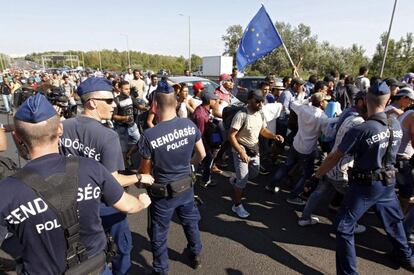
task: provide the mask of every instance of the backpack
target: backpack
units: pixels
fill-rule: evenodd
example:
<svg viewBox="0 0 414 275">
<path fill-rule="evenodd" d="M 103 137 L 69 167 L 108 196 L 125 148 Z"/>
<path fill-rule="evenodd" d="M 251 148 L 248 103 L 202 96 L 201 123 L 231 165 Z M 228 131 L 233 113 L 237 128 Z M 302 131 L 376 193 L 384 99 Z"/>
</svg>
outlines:
<svg viewBox="0 0 414 275">
<path fill-rule="evenodd" d="M 77 200 L 79 181 L 77 174 L 79 163 L 78 157 L 68 157 L 66 160 L 66 168 L 65 172 L 55 174 L 45 179 L 33 171 L 22 169 L 12 176 L 18 179 L 27 186 L 31 188 L 39 197 L 41 197 L 56 215 L 64 232 L 66 241 L 66 246 L 65 269 L 64 275 L 90 274 L 97 275 L 101 273 L 105 264 L 105 256 L 103 252 L 93 257 L 88 258 L 85 247 L 80 240 L 79 210 Z"/>
<path fill-rule="evenodd" d="M 14 174 L 18 171 L 18 165 L 10 158 L 2 156 L 0 156 L 0 180 L 5 178 Z"/>
<path fill-rule="evenodd" d="M 231 105 L 224 107 L 224 108 L 222 112 L 223 125 L 226 130 L 230 129 L 232 121 L 235 115 L 240 111 L 247 112 L 247 110 L 245 106 L 239 106 Z"/>
<path fill-rule="evenodd" d="M 242 112 L 247 113 L 247 108 L 244 106 L 236 106 L 232 105 L 224 108 L 222 112 L 223 125 L 225 130 L 229 130 L 231 126 L 233 119 L 236 114 L 241 111 Z M 258 111 L 260 112 L 262 119 L 262 121 L 265 121 L 265 117 L 263 112 L 262 110 Z M 247 116 L 246 116 L 240 129 L 244 127 L 247 119 Z"/>
</svg>

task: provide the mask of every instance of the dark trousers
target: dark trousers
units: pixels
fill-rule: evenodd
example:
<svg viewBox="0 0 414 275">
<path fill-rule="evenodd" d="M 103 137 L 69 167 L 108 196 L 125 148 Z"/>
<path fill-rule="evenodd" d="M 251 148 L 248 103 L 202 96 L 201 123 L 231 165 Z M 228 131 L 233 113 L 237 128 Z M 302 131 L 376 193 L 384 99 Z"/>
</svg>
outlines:
<svg viewBox="0 0 414 275">
<path fill-rule="evenodd" d="M 168 255 L 167 238 L 170 222 L 174 213 L 176 213 L 183 228 L 188 242 L 187 247 L 189 251 L 196 255 L 200 254 L 202 247 L 198 223 L 200 219 L 200 215 L 194 201 L 194 193 L 192 188 L 175 198 L 152 198 L 152 202 L 150 206 L 150 219 L 151 225 L 150 230 L 151 244 L 153 256 L 153 265 L 154 271 L 162 274 L 168 272 Z"/>
<path fill-rule="evenodd" d="M 131 266 L 131 259 L 130 255 L 132 248 L 132 236 L 130 231 L 126 213 L 121 213 L 112 207 L 108 207 L 102 204 L 100 210 L 100 215 L 102 220 L 102 224 L 105 231 L 106 232 L 111 234 L 117 247 L 117 255 L 112 258 L 112 271 L 114 275 L 118 275 L 127 274 Z"/>
<path fill-rule="evenodd" d="M 357 274 L 356 261 L 356 256 L 354 240 L 354 235 L 355 225 L 361 217 L 370 207 L 375 205 L 377 214 L 382 222 L 387 235 L 393 246 L 394 252 L 401 261 L 406 262 L 410 261 L 413 256 L 411 249 L 408 245 L 402 222 L 403 216 L 397 197 L 394 190 L 394 185 L 387 186 L 378 181 L 370 185 L 351 184 L 337 215 L 334 222 L 334 226 L 336 230 L 336 264 L 337 274 Z"/>
<path fill-rule="evenodd" d="M 271 187 L 279 186 L 282 180 L 286 177 L 288 173 L 297 163 L 301 164 L 302 171 L 302 175 L 295 187 L 291 192 L 290 197 L 293 198 L 297 197 L 299 194 L 303 192 L 305 181 L 311 177 L 313 173 L 314 157 L 315 153 L 307 154 L 307 155 L 297 152 L 292 145 L 289 151 L 288 156 L 285 162 L 277 171 L 273 177 L 271 183 Z"/>
</svg>

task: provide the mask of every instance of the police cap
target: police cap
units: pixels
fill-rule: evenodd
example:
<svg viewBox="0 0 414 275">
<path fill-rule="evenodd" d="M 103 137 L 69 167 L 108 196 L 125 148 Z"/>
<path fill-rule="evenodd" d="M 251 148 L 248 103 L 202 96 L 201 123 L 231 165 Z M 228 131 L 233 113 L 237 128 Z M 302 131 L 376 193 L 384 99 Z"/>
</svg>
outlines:
<svg viewBox="0 0 414 275">
<path fill-rule="evenodd" d="M 79 96 L 83 96 L 83 95 L 91 92 L 104 91 L 112 92 L 112 83 L 108 80 L 106 78 L 96 77 L 89 77 L 89 78 L 82 82 L 77 89 L 77 92 Z"/>
<path fill-rule="evenodd" d="M 46 98 L 45 96 L 38 92 L 36 95 L 30 97 L 24 101 L 15 114 L 15 118 L 18 120 L 31 123 L 38 123 L 46 120 L 58 114 L 55 109 L 51 104 Z"/>
</svg>

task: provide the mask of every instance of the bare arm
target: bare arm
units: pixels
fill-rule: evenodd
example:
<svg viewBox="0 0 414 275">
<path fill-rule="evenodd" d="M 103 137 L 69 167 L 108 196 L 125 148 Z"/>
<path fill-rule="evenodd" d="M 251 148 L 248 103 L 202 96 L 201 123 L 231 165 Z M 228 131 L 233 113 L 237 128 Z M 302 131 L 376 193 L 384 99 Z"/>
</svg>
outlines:
<svg viewBox="0 0 414 275">
<path fill-rule="evenodd" d="M 248 163 L 249 159 L 244 149 L 238 142 L 236 136 L 238 132 L 239 131 L 231 127 L 228 138 L 231 144 L 234 149 L 238 152 L 240 156 L 243 161 L 244 162 Z"/>
<path fill-rule="evenodd" d="M 148 195 L 144 193 L 145 194 L 140 194 L 137 198 L 125 192 L 124 192 L 122 196 L 113 206 L 116 209 L 123 212 L 130 213 L 136 213 L 146 208 L 150 205 L 151 201 Z"/>
<path fill-rule="evenodd" d="M 5 130 L 6 129 L 0 128 L 0 152 L 3 152 L 7 150 L 7 138 Z"/>
<path fill-rule="evenodd" d="M 203 144 L 202 139 L 200 139 L 196 142 L 195 147 L 195 152 L 193 157 L 191 161 L 192 164 L 198 164 L 203 160 L 206 155 L 205 149 Z"/>
<path fill-rule="evenodd" d="M 116 171 L 112 173 L 112 175 L 120 184 L 120 185 L 124 187 L 134 184 L 138 182 L 151 185 L 154 181 L 153 177 L 151 175 L 147 175 L 141 174 L 141 178 L 139 181 L 139 175 L 134 174 L 132 175 L 126 175 L 120 174 Z"/>
<path fill-rule="evenodd" d="M 265 128 L 262 128 L 260 132 L 260 135 L 268 139 L 272 139 L 281 143 L 283 143 L 284 139 L 281 135 L 277 135 L 272 133 L 269 129 Z"/>
<path fill-rule="evenodd" d="M 315 175 L 317 178 L 321 178 L 323 176 L 333 168 L 339 161 L 344 155 L 341 151 L 337 150 L 334 152 L 329 154 L 317 171 L 315 174 Z"/>
<path fill-rule="evenodd" d="M 154 117 L 155 119 L 155 114 L 152 112 L 151 111 L 148 115 L 147 120 L 146 122 L 149 128 L 153 128 L 155 125 L 153 123 Z"/>
</svg>

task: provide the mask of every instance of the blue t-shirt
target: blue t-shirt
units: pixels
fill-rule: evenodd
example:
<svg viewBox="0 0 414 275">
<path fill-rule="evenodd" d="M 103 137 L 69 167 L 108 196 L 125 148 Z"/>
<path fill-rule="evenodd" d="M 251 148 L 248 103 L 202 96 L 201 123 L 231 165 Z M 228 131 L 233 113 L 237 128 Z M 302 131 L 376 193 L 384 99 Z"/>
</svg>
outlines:
<svg viewBox="0 0 414 275">
<path fill-rule="evenodd" d="M 65 259 L 66 243 L 63 230 L 57 216 L 37 194 L 29 187 L 15 178 L 9 177 L 0 182 L 1 197 L 0 204 L 0 215 L 1 225 L 6 227 L 16 235 L 23 248 L 22 256 L 25 269 L 29 274 L 61 274 L 65 268 Z M 79 185 L 77 197 L 80 220 L 80 240 L 86 247 L 88 256 L 94 256 L 103 251 L 106 246 L 106 237 L 104 233 L 99 215 L 99 207 L 101 200 L 108 205 L 112 205 L 120 199 L 123 193 L 123 189 L 108 171 L 98 162 L 84 158 L 79 158 L 79 166 L 78 173 Z M 65 172 L 66 157 L 56 154 L 50 154 L 30 161 L 24 168 L 36 173 L 45 178 L 57 173 Z"/>
<path fill-rule="evenodd" d="M 150 128 L 145 131 L 138 144 L 139 150 L 142 157 L 146 159 L 151 159 L 153 163 L 153 173 L 156 183 L 170 183 L 182 179 L 191 174 L 191 166 L 190 162 L 195 144 L 201 137 L 200 131 L 192 121 L 186 118 L 177 118 L 158 123 L 154 128 Z"/>
<path fill-rule="evenodd" d="M 91 158 L 103 164 L 111 173 L 125 169 L 121 147 L 118 134 L 114 131 L 104 126 L 97 120 L 84 116 L 80 116 L 63 121 L 64 132 L 60 140 L 59 145 L 60 153 L 67 156 L 73 155 Z"/>
<path fill-rule="evenodd" d="M 387 116 L 384 112 L 375 114 L 363 123 L 352 128 L 344 137 L 341 143 L 338 147 L 339 151 L 345 154 L 349 154 L 354 155 L 354 169 L 360 171 L 376 171 L 382 167 L 382 161 L 387 149 L 390 133 L 387 124 Z M 401 127 L 397 120 L 391 118 L 392 122 L 393 139 L 391 150 L 392 158 L 387 165 L 391 166 L 395 163 L 398 150 L 401 143 L 402 133 Z M 383 121 L 383 123 L 373 120 L 375 118 Z"/>
</svg>

